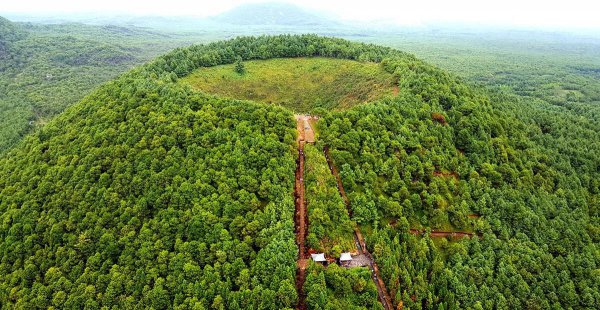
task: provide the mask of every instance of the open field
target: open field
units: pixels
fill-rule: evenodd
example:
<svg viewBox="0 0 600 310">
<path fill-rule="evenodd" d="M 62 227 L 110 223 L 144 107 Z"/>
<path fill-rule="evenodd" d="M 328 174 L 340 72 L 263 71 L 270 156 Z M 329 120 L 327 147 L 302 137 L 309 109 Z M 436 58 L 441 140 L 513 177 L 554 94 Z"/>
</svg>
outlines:
<svg viewBox="0 0 600 310">
<path fill-rule="evenodd" d="M 199 69 L 181 80 L 198 90 L 209 93 L 237 99 L 244 99 L 273 104 L 277 104 L 290 108 L 296 112 L 309 112 L 315 107 L 338 110 L 344 109 L 388 95 L 393 94 L 392 75 L 382 70 L 379 64 L 327 58 L 290 58 L 252 61 L 243 62 L 246 72 L 241 75 L 234 70 L 234 64 Z"/>
</svg>

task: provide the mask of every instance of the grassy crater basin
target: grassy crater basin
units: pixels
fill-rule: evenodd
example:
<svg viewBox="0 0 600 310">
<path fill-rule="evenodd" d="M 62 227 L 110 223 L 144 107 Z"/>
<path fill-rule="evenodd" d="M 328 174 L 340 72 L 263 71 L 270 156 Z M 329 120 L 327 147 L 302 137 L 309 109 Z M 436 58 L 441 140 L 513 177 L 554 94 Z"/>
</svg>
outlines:
<svg viewBox="0 0 600 310">
<path fill-rule="evenodd" d="M 233 64 L 199 68 L 179 81 L 191 85 L 194 89 L 208 93 L 230 98 L 249 100 L 271 104 L 277 104 L 288 108 L 296 112 L 308 112 L 314 108 L 319 107 L 335 110 L 343 110 L 365 102 L 369 102 L 394 93 L 393 75 L 382 69 L 380 65 L 376 63 L 330 58 L 314 57 L 316 58 L 285 58 L 247 61 L 243 62 L 245 70 L 243 74 L 236 72 Z"/>
</svg>

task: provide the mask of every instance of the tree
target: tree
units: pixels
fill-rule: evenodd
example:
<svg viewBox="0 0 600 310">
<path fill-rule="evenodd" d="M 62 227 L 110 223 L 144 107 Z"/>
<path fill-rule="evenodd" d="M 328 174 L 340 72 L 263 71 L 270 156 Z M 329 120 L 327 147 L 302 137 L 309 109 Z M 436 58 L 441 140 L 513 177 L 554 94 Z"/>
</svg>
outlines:
<svg viewBox="0 0 600 310">
<path fill-rule="evenodd" d="M 292 308 L 297 302 L 297 297 L 298 299 L 297 293 L 295 287 L 290 280 L 283 280 L 280 285 L 277 295 L 280 307 L 285 308 Z"/>
<path fill-rule="evenodd" d="M 241 75 L 245 73 L 246 71 L 245 66 L 243 62 L 241 57 L 238 57 L 235 63 L 235 69 L 234 67 L 235 72 L 236 72 Z"/>
</svg>

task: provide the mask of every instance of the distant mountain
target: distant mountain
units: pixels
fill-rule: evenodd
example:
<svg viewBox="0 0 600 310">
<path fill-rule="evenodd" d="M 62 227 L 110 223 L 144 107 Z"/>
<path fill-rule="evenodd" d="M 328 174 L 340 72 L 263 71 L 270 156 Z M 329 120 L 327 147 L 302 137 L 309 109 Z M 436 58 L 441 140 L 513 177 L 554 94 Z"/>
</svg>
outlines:
<svg viewBox="0 0 600 310">
<path fill-rule="evenodd" d="M 269 25 L 292 26 L 317 26 L 334 25 L 338 23 L 332 20 L 307 11 L 295 5 L 284 3 L 257 3 L 242 5 L 216 16 L 211 19 L 218 22 L 239 25 Z"/>
</svg>

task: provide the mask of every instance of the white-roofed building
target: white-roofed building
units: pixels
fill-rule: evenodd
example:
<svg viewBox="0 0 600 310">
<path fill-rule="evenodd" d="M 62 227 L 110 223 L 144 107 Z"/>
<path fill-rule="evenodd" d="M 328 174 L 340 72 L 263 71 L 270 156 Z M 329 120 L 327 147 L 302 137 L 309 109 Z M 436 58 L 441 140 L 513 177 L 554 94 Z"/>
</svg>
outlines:
<svg viewBox="0 0 600 310">
<path fill-rule="evenodd" d="M 345 253 L 341 253 L 340 260 L 341 261 L 351 261 L 352 259 L 351 254 L 348 252 L 343 252 Z"/>
<path fill-rule="evenodd" d="M 316 254 L 311 254 L 313 261 L 317 262 L 321 262 L 323 263 L 327 261 L 324 255 L 324 253 L 318 253 Z"/>
<path fill-rule="evenodd" d="M 341 253 L 339 260 L 341 266 L 348 266 L 353 259 L 352 258 L 351 254 L 348 252 L 343 252 L 345 253 Z"/>
</svg>

